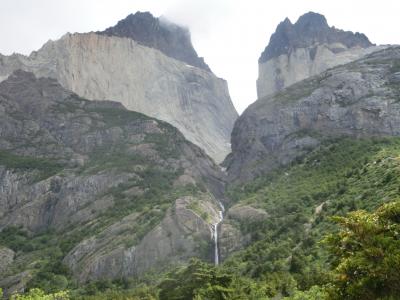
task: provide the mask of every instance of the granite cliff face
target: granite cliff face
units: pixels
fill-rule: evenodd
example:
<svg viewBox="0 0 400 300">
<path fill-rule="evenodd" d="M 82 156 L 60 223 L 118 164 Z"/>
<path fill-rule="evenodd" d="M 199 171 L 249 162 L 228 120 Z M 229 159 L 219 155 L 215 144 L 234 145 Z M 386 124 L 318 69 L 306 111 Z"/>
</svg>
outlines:
<svg viewBox="0 0 400 300">
<path fill-rule="evenodd" d="M 230 178 L 234 181 L 246 181 L 262 173 L 268 172 L 282 165 L 286 165 L 318 145 L 324 139 L 341 135 L 358 137 L 373 136 L 400 136 L 400 47 L 392 47 L 371 54 L 357 61 L 331 69 L 321 74 L 295 84 L 274 95 L 264 97 L 258 100 L 245 111 L 235 124 L 232 136 L 232 154 L 226 161 Z"/>
<path fill-rule="evenodd" d="M 67 34 L 59 40 L 46 43 L 41 49 L 27 57 L 20 55 L 0 56 L 0 80 L 5 78 L 15 70 L 20 69 L 33 72 L 36 76 L 56 78 L 62 86 L 89 100 L 112 100 L 121 102 L 126 108 L 166 121 L 179 129 L 187 139 L 204 149 L 215 160 L 220 163 L 230 151 L 230 134 L 237 115 L 230 98 L 226 81 L 215 76 L 197 55 L 192 46 L 187 30 L 172 24 L 164 25 L 165 22 L 145 13 L 132 15 L 115 26 L 101 33 Z"/>
<path fill-rule="evenodd" d="M 259 77 L 257 81 L 257 88 L 258 98 L 278 92 L 288 86 L 304 79 L 320 73 L 332 67 L 350 62 L 360 58 L 372 52 L 382 49 L 384 47 L 378 47 L 372 44 L 364 34 L 341 30 L 329 26 L 325 17 L 317 13 L 309 12 L 299 18 L 295 24 L 292 24 L 290 20 L 286 19 L 279 24 L 275 32 L 271 37 L 268 45 L 259 58 Z"/>
<path fill-rule="evenodd" d="M 65 89 L 53 79 L 36 77 L 31 73 L 17 71 L 0 84 L 0 231 L 13 230 L 11 236 L 18 236 L 19 229 L 25 232 L 21 236 L 26 240 L 20 249 L 15 243 L 6 248 L 0 248 L 0 285 L 10 291 L 23 288 L 48 262 L 50 250 L 53 263 L 64 260 L 79 281 L 137 275 L 152 269 L 157 270 L 182 263 L 193 256 L 212 261 L 212 247 L 211 226 L 218 217 L 218 200 L 223 201 L 224 175 L 218 166 L 198 147 L 187 141 L 177 129 L 166 123 L 126 109 L 118 102 L 85 100 Z M 42 236 L 50 243 L 41 250 L 32 241 Z"/>
</svg>

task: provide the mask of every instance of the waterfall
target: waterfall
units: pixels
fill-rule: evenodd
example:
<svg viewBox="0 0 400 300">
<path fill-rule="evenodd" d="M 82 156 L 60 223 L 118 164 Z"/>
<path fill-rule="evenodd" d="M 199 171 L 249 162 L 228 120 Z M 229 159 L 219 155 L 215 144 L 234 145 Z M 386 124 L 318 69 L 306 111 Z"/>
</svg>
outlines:
<svg viewBox="0 0 400 300">
<path fill-rule="evenodd" d="M 214 261 L 215 265 L 218 265 L 219 263 L 219 257 L 218 238 L 218 225 L 223 221 L 225 208 L 221 202 L 218 202 L 220 209 L 218 212 L 218 216 L 219 216 L 218 222 L 212 224 L 212 234 L 214 241 Z"/>
</svg>

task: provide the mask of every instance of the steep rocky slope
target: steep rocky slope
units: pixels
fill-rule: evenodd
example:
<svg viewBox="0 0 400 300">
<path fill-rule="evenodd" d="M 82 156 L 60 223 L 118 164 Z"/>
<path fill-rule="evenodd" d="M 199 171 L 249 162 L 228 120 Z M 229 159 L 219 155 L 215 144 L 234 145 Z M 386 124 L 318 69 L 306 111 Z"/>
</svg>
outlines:
<svg viewBox="0 0 400 300">
<path fill-rule="evenodd" d="M 299 18 L 294 25 L 288 18 L 279 24 L 275 32 L 271 37 L 269 43 L 259 59 L 259 77 L 257 81 L 257 92 L 259 98 L 275 93 L 292 84 L 314 75 L 318 74 L 332 67 L 350 62 L 360 58 L 374 51 L 384 48 L 373 45 L 364 34 L 350 32 L 337 29 L 329 26 L 325 17 L 317 13 L 309 12 Z"/>
<path fill-rule="evenodd" d="M 13 70 L 20 69 L 33 72 L 38 76 L 55 78 L 66 88 L 89 100 L 113 100 L 121 102 L 125 107 L 168 122 L 178 128 L 187 139 L 201 147 L 219 163 L 230 151 L 230 134 L 237 115 L 230 98 L 226 81 L 215 76 L 197 55 L 192 46 L 187 30 L 160 20 L 147 13 L 139 13 L 131 16 L 103 32 L 82 34 L 67 34 L 57 41 L 49 41 L 41 49 L 27 57 L 20 55 L 0 56 L 0 80 L 6 78 Z"/>
<path fill-rule="evenodd" d="M 400 47 L 392 47 L 369 55 L 361 60 L 331 69 L 317 76 L 305 80 L 295 84 L 274 95 L 259 99 L 246 110 L 236 123 L 232 135 L 232 154 L 227 160 L 228 170 L 231 180 L 245 181 L 252 178 L 258 174 L 268 172 L 281 165 L 286 165 L 318 145 L 327 137 L 344 135 L 356 137 L 375 136 L 398 136 L 400 132 Z"/>
<path fill-rule="evenodd" d="M 209 260 L 213 259 L 211 228 L 219 217 L 217 199 L 223 201 L 224 176 L 219 167 L 199 148 L 186 140 L 177 129 L 166 123 L 126 109 L 118 102 L 85 100 L 63 88 L 53 79 L 36 77 L 31 73 L 17 71 L 0 84 L 0 246 L 0 286 L 10 291 L 28 286 L 45 284 L 62 289 L 61 283 L 70 281 L 70 275 L 62 266 L 62 260 L 72 271 L 72 275 L 81 282 L 94 279 L 136 276 L 150 270 L 158 270 L 184 262 L 190 257 L 194 256 Z"/>
</svg>

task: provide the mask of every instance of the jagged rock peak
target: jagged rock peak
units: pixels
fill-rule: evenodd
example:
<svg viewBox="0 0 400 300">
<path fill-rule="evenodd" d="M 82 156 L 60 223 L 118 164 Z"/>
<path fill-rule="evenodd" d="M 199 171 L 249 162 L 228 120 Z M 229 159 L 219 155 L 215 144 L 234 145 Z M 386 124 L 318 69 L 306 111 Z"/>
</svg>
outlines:
<svg viewBox="0 0 400 300">
<path fill-rule="evenodd" d="M 198 56 L 192 44 L 189 30 L 186 28 L 173 23 L 162 17 L 158 18 L 154 17 L 150 12 L 137 12 L 134 14 L 130 14 L 124 19 L 119 21 L 115 26 L 107 28 L 106 30 L 96 33 L 111 36 L 125 37 L 130 38 L 145 46 L 157 49 L 164 53 L 164 54 L 173 58 L 184 62 L 190 65 L 201 68 L 208 71 L 211 71 L 209 67 L 204 61 L 204 59 Z"/>
<path fill-rule="evenodd" d="M 283 54 L 289 54 L 293 49 L 300 48 L 304 48 L 318 44 L 327 43 L 329 44 L 339 42 L 350 48 L 358 46 L 362 48 L 366 48 L 373 45 L 365 35 L 361 33 L 341 30 L 329 26 L 325 17 L 319 13 L 309 12 L 300 17 L 296 23 L 294 24 L 287 18 L 277 26 L 275 33 L 271 36 L 270 41 L 258 61 L 262 63 L 279 56 Z"/>
</svg>

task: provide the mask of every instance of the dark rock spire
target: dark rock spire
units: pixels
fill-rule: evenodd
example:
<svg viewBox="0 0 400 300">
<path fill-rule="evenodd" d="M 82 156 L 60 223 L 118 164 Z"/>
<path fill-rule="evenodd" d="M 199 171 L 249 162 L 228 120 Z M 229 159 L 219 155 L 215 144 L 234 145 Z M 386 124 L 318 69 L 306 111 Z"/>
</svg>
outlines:
<svg viewBox="0 0 400 300">
<path fill-rule="evenodd" d="M 294 24 L 287 18 L 277 26 L 275 33 L 271 36 L 269 44 L 261 55 L 259 62 L 261 63 L 284 54 L 288 54 L 292 50 L 298 48 L 303 48 L 311 46 L 315 44 L 330 43 L 340 42 L 350 48 L 357 46 L 365 48 L 373 45 L 365 35 L 360 33 L 354 33 L 350 31 L 343 31 L 329 26 L 325 17 L 319 13 L 309 12 L 300 17 L 296 23 Z"/>
<path fill-rule="evenodd" d="M 198 56 L 192 44 L 189 30 L 170 22 L 164 18 L 156 18 L 149 12 L 136 12 L 138 13 L 128 15 L 125 19 L 119 21 L 116 25 L 98 33 L 110 36 L 128 37 L 145 46 L 157 49 L 164 53 L 164 54 L 173 58 L 184 62 L 190 65 L 210 71 L 209 67 L 204 61 L 204 59 Z"/>
</svg>

